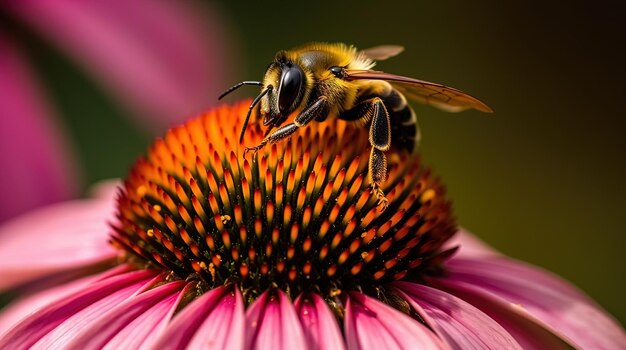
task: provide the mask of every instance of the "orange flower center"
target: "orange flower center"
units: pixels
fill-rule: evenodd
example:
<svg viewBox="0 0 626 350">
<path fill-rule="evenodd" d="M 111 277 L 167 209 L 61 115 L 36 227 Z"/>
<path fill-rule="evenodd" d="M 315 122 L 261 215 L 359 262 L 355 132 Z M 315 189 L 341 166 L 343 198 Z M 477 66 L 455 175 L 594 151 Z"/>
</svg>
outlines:
<svg viewBox="0 0 626 350">
<path fill-rule="evenodd" d="M 163 139 L 156 139 L 145 157 L 137 161 L 125 182 L 118 201 L 119 221 L 111 238 L 124 259 L 145 262 L 170 271 L 179 279 L 196 278 L 209 288 L 233 282 L 250 295 L 257 295 L 273 285 L 292 294 L 311 289 L 330 296 L 339 289 L 371 289 L 393 280 L 415 279 L 437 268 L 447 253 L 441 253 L 441 245 L 457 230 L 441 185 L 421 167 L 417 156 L 389 151 L 388 156 L 388 178 L 382 187 L 390 201 L 387 210 L 380 212 L 367 179 L 369 148 L 367 129 L 332 118 L 325 122 L 315 122 L 297 132 L 288 140 L 266 146 L 257 153 L 243 156 L 243 145 L 238 144 L 239 134 L 249 101 L 233 106 L 223 106 L 168 131 Z M 243 144 L 252 147 L 262 140 L 264 132 L 259 124 L 253 122 L 246 133 Z"/>
</svg>

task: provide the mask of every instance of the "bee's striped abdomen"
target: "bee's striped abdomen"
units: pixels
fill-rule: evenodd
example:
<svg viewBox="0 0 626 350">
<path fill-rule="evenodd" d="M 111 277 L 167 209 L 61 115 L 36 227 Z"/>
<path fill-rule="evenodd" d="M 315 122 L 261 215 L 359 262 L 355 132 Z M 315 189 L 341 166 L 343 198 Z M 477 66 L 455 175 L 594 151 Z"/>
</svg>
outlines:
<svg viewBox="0 0 626 350">
<path fill-rule="evenodd" d="M 410 152 L 414 152 L 418 145 L 420 136 L 418 122 L 414 111 L 407 102 L 406 98 L 395 89 L 391 89 L 389 95 L 382 98 L 385 105 L 390 116 L 391 130 L 391 137 L 392 145 L 397 148 L 406 150 Z"/>
<path fill-rule="evenodd" d="M 366 93 L 359 96 L 353 108 L 343 112 L 337 116 L 341 119 L 369 125 L 371 121 L 366 118 L 370 117 L 366 111 L 371 107 L 366 103 L 361 103 L 378 96 L 383 102 L 389 114 L 391 130 L 391 143 L 394 148 L 414 152 L 418 145 L 420 136 L 417 120 L 415 113 L 408 103 L 405 97 L 399 92 L 393 88 L 388 88 L 375 94 L 371 93 Z"/>
</svg>

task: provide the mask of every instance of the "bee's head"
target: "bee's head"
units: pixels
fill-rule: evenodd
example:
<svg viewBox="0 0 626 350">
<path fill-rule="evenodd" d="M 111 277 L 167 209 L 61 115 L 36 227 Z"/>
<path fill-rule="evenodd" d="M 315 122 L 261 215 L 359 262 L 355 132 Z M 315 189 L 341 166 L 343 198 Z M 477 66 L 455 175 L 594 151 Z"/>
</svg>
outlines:
<svg viewBox="0 0 626 350">
<path fill-rule="evenodd" d="M 301 106 L 306 95 L 308 78 L 300 65 L 279 55 L 270 65 L 267 70 L 263 82 L 263 88 L 272 87 L 269 92 L 261 102 L 261 110 L 264 115 L 263 125 L 279 125 L 294 111 Z"/>
<path fill-rule="evenodd" d="M 277 55 L 273 62 L 267 68 L 263 81 L 243 81 L 236 84 L 228 89 L 217 98 L 221 99 L 241 87 L 247 85 L 253 85 L 262 86 L 261 91 L 257 97 L 253 100 L 243 124 L 239 142 L 242 142 L 243 138 L 249 119 L 254 108 L 260 103 L 260 115 L 263 116 L 263 125 L 272 128 L 282 124 L 291 113 L 304 104 L 312 89 L 313 79 L 312 73 L 303 71 L 303 65 L 292 59 L 287 58 L 287 52 L 281 51 Z"/>
</svg>

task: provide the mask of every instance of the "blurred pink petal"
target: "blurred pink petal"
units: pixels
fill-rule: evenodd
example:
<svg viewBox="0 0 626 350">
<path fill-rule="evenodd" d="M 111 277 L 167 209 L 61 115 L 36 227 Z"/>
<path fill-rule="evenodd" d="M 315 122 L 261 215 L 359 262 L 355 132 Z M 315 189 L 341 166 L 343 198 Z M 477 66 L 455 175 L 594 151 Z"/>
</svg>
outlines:
<svg viewBox="0 0 626 350">
<path fill-rule="evenodd" d="M 519 307 L 506 301 L 485 293 L 479 288 L 461 283 L 457 284 L 447 284 L 441 281 L 431 283 L 437 287 L 437 288 L 448 292 L 461 298 L 484 312 L 496 321 L 510 333 L 524 349 L 533 349 L 537 350 L 546 349 L 570 349 L 574 348 L 571 342 L 565 339 L 549 326 L 540 320 L 530 316 Z"/>
<path fill-rule="evenodd" d="M 485 256 L 489 256 L 500 255 L 500 253 L 486 243 L 482 241 L 474 235 L 463 228 L 459 228 L 458 232 L 443 244 L 442 250 L 450 249 L 455 247 L 459 247 L 458 251 L 455 254 L 455 256 L 462 257 L 472 257 L 477 258 Z"/>
<path fill-rule="evenodd" d="M 206 293 L 185 307 L 172 321 L 165 332 L 160 337 L 154 345 L 154 349 L 234 349 L 243 349 L 244 343 L 244 327 L 245 321 L 243 300 L 238 289 L 233 292 L 224 287 L 219 287 Z"/>
<path fill-rule="evenodd" d="M 246 348 L 251 349 L 259 349 L 263 350 L 268 349 L 278 350 L 285 349 L 308 349 L 306 341 L 299 320 L 292 303 L 283 291 L 277 290 L 271 290 L 264 293 L 248 308 L 246 316 Z"/>
<path fill-rule="evenodd" d="M 317 294 L 312 293 L 299 296 L 296 300 L 294 306 L 301 322 L 305 337 L 310 349 L 330 350 L 335 349 L 340 350 L 345 348 L 344 341 L 335 316 L 328 307 L 325 301 Z"/>
<path fill-rule="evenodd" d="M 122 185 L 122 181 L 119 179 L 106 179 L 108 180 L 103 180 L 91 185 L 88 192 L 88 196 L 92 198 L 96 198 L 107 199 L 115 201 L 116 196 Z"/>
<path fill-rule="evenodd" d="M 154 277 L 158 272 L 151 270 L 139 270 L 108 278 L 89 285 L 72 295 L 42 308 L 25 319 L 13 328 L 0 339 L 0 349 L 28 349 L 39 341 L 46 342 L 53 339 L 55 334 L 61 336 L 66 335 L 70 337 L 75 332 L 89 323 L 105 312 L 132 295 Z M 57 339 L 62 342 L 62 337 Z"/>
<path fill-rule="evenodd" d="M 360 293 L 350 293 L 345 312 L 345 336 L 348 349 L 446 349 L 445 344 L 441 342 L 435 333 L 421 324 L 404 314 L 390 307 L 375 299 Z"/>
<path fill-rule="evenodd" d="M 98 349 L 106 347 L 112 349 L 137 349 L 141 347 L 149 347 L 166 328 L 182 296 L 185 285 L 183 280 L 163 284 L 126 300 L 118 305 L 114 305 L 99 317 L 88 324 L 80 324 L 81 328 L 72 334 L 71 342 L 64 338 L 63 346 L 69 349 Z"/>
<path fill-rule="evenodd" d="M 130 271 L 131 265 L 120 265 L 102 273 L 82 278 L 50 288 L 28 296 L 22 297 L 12 302 L 1 311 L 0 316 L 0 337 L 13 326 L 30 314 L 51 303 L 71 295 L 85 288 L 88 284 L 119 274 Z"/>
<path fill-rule="evenodd" d="M 108 242 L 110 229 L 107 222 L 113 219 L 115 210 L 114 197 L 114 188 L 109 187 L 108 194 L 97 198 L 71 201 L 55 204 L 24 215 L 7 222 L 0 226 L 0 273 L 0 291 L 40 278 L 55 274 L 75 272 L 114 258 L 117 253 Z"/>
<path fill-rule="evenodd" d="M 105 83 L 110 91 L 144 118 L 145 125 L 160 131 L 164 127 L 177 123 L 215 103 L 219 94 L 231 81 L 225 82 L 232 60 L 231 39 L 226 30 L 222 28 L 222 21 L 215 8 L 208 3 L 203 4 L 187 2 L 143 0 L 132 1 L 62 0 L 58 1 L 29 0 L 10 2 L 8 8 L 72 56 L 100 81 Z"/>
<path fill-rule="evenodd" d="M 530 319 L 538 320 L 574 343 L 580 348 L 599 349 L 611 349 L 626 348 L 626 334 L 616 321 L 585 295 L 570 284 L 550 273 L 523 263 L 502 257 L 476 259 L 452 258 L 447 264 L 450 271 L 448 277 L 441 280 L 444 286 L 449 286 L 459 291 L 457 295 L 465 300 L 464 294 L 474 298 L 480 297 L 495 300 L 509 307 L 511 311 Z"/>
<path fill-rule="evenodd" d="M 408 282 L 394 282 L 392 285 L 400 290 L 402 295 L 425 320 L 428 325 L 435 330 L 437 334 L 446 340 L 451 349 L 491 349 L 495 350 L 504 349 L 522 349 L 512 336 L 495 321 L 477 308 L 458 298 L 448 293 L 419 284 Z"/>
<path fill-rule="evenodd" d="M 77 171 L 72 154 L 64 141 L 64 135 L 56 123 L 56 118 L 44 98 L 34 77 L 25 60 L 5 38 L 0 35 L 0 113 L 2 126 L 0 128 L 0 162 L 2 170 L 2 178 L 0 182 L 0 191 L 5 199 L 0 206 L 0 222 L 35 208 L 70 198 L 77 193 Z"/>
</svg>

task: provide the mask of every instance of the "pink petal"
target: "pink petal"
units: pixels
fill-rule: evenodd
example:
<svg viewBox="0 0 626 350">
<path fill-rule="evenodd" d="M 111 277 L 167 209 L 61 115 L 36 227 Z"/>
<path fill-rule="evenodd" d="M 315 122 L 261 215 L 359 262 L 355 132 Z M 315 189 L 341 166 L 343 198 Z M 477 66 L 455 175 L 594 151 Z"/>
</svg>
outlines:
<svg viewBox="0 0 626 350">
<path fill-rule="evenodd" d="M 607 349 L 626 348 L 626 332 L 616 321 L 585 295 L 569 283 L 550 273 L 526 264 L 502 257 L 490 257 L 492 258 L 472 259 L 453 258 L 447 264 L 450 271 L 450 276 L 440 281 L 457 290 L 461 299 L 465 296 L 477 299 L 495 300 L 508 308 L 510 312 L 543 323 L 563 336 L 564 339 L 572 341 L 580 348 Z"/>
<path fill-rule="evenodd" d="M 361 293 L 350 293 L 347 303 L 344 320 L 345 336 L 348 349 L 446 349 L 445 344 L 438 338 L 436 334 L 426 327 L 408 316 L 376 300 Z"/>
<path fill-rule="evenodd" d="M 166 283 L 142 293 L 133 296 L 107 310 L 96 319 L 86 322 L 79 318 L 66 321 L 79 327 L 72 332 L 71 339 L 63 339 L 62 335 L 56 339 L 42 339 L 37 345 L 42 345 L 42 348 L 51 348 L 55 344 L 54 340 L 60 345 L 67 349 L 98 349 L 102 348 L 115 349 L 137 349 L 141 347 L 149 347 L 165 329 L 183 295 L 184 281 L 176 281 L 174 282 Z M 53 336 L 52 332 L 47 336 Z"/>
<path fill-rule="evenodd" d="M 130 265 L 119 265 L 100 274 L 82 278 L 54 287 L 46 289 L 35 294 L 24 297 L 11 302 L 11 303 L 0 311 L 0 337 L 7 331 L 20 321 L 41 308 L 54 302 L 70 296 L 83 289 L 88 285 L 96 281 L 129 271 L 132 269 Z"/>
<path fill-rule="evenodd" d="M 181 121 L 215 103 L 219 94 L 231 81 L 225 82 L 232 60 L 230 45 L 232 39 L 222 25 L 223 20 L 215 8 L 209 4 L 198 5 L 188 2 L 143 0 L 129 1 L 63 0 L 51 2 L 45 0 L 11 1 L 8 8 L 73 57 L 110 90 L 118 98 L 144 117 L 144 124 L 157 130 Z"/>
<path fill-rule="evenodd" d="M 238 289 L 231 292 L 224 287 L 219 287 L 206 293 L 188 305 L 178 314 L 174 318 L 171 323 L 152 348 L 156 349 L 243 349 L 244 343 L 244 308 L 243 301 Z"/>
<path fill-rule="evenodd" d="M 0 36 L 0 101 L 1 110 L 0 145 L 0 166 L 2 170 L 2 179 L 0 183 L 0 192 L 4 198 L 0 205 L 0 222 L 38 207 L 70 198 L 77 193 L 78 185 L 77 170 L 72 153 L 65 143 L 66 138 L 58 125 L 53 112 L 45 100 L 37 82 L 23 57 L 19 53 L 4 37 Z"/>
<path fill-rule="evenodd" d="M 90 186 L 88 193 L 89 198 L 112 200 L 115 205 L 116 203 L 117 193 L 123 185 L 121 179 L 107 179 L 98 182 Z"/>
<path fill-rule="evenodd" d="M 492 349 L 496 350 L 503 349 L 522 349 L 512 336 L 501 326 L 495 321 L 477 308 L 454 296 L 445 292 L 422 285 L 408 282 L 394 282 L 393 285 L 410 304 L 425 320 L 428 325 L 432 328 L 444 339 L 452 349 Z"/>
<path fill-rule="evenodd" d="M 461 283 L 456 284 L 430 281 L 431 283 L 439 288 L 457 296 L 470 303 L 487 314 L 508 331 L 524 349 L 534 350 L 549 349 L 570 349 L 574 348 L 572 344 L 559 335 L 551 327 L 539 320 L 530 316 L 525 312 L 515 306 L 501 299 L 487 295 L 474 286 Z"/>
<path fill-rule="evenodd" d="M 61 300 L 43 307 L 19 323 L 0 339 L 0 349 L 27 349 L 51 332 L 68 336 L 93 320 L 103 313 L 132 295 L 147 282 L 155 276 L 157 272 L 150 270 L 141 270 L 111 277 L 86 286 L 83 290 Z M 79 319 L 80 323 L 72 322 Z"/>
<path fill-rule="evenodd" d="M 3 277 L 0 281 L 0 291 L 40 278 L 62 273 L 61 277 L 75 271 L 87 268 L 116 257 L 116 252 L 108 243 L 110 229 L 107 222 L 114 217 L 114 194 L 110 191 L 109 195 L 94 199 L 76 200 L 52 205 L 24 215 L 0 225 L 0 273 Z"/>
<path fill-rule="evenodd" d="M 283 349 L 308 349 L 306 341 L 299 320 L 292 303 L 286 295 L 279 290 L 265 292 L 248 308 L 246 316 L 246 349 L 274 349 L 278 350 Z"/>
<path fill-rule="evenodd" d="M 500 253 L 468 231 L 459 227 L 459 231 L 445 243 L 442 249 L 445 250 L 460 246 L 459 250 L 455 254 L 455 256 L 464 257 L 475 257 L 501 255 Z"/>
<path fill-rule="evenodd" d="M 330 350 L 333 349 L 345 349 L 344 341 L 336 318 L 322 298 L 318 295 L 314 293 L 302 295 L 296 299 L 294 306 L 300 320 L 305 337 L 310 349 Z"/>
</svg>

